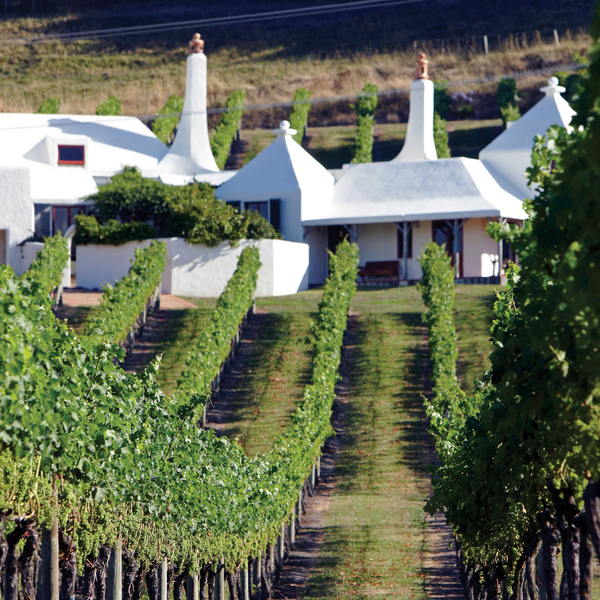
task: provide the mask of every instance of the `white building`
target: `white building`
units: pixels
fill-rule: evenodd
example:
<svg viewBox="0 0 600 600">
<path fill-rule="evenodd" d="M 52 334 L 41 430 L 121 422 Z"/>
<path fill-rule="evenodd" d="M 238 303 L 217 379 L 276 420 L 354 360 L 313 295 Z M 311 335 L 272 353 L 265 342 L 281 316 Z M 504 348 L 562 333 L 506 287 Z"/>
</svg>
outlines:
<svg viewBox="0 0 600 600">
<path fill-rule="evenodd" d="M 89 204 L 85 199 L 127 166 L 136 166 L 144 176 L 158 178 L 166 183 L 183 184 L 195 179 L 219 185 L 233 175 L 234 171 L 219 171 L 211 152 L 206 115 L 206 58 L 203 53 L 203 43 L 197 34 L 190 43 L 190 53 L 187 60 L 187 80 L 184 106 L 174 143 L 168 149 L 141 120 L 135 117 L 121 116 L 22 114 L 0 113 L 0 187 L 3 210 L 0 216 L 0 259 L 19 270 L 15 257 L 19 255 L 19 244 L 34 235 L 51 235 L 58 231 L 66 232 L 77 214 L 84 212 Z"/>
<path fill-rule="evenodd" d="M 560 86 L 557 77 L 551 77 L 548 81 L 548 85 L 540 89 L 546 96 L 514 123 L 509 123 L 510 127 L 507 129 L 480 152 L 479 157 L 488 170 L 504 189 L 522 200 L 531 196 L 532 192 L 527 186 L 526 171 L 531 165 L 531 154 L 535 136 L 545 134 L 549 127 L 555 124 L 564 127 L 568 127 L 575 112 L 561 95 L 566 89 Z"/>
<path fill-rule="evenodd" d="M 287 241 L 298 242 L 305 241 L 306 228 L 304 222 L 309 214 L 319 210 L 319 206 L 331 202 L 334 194 L 334 177 L 292 138 L 297 132 L 290 128 L 289 122 L 281 121 L 280 128 L 273 131 L 277 136 L 273 142 L 240 170 L 235 176 L 218 188 L 217 197 L 242 209 L 256 210 L 284 234 Z M 327 242 L 321 234 L 320 243 L 310 243 L 310 281 L 323 281 L 327 275 L 326 253 L 320 249 Z"/>
<path fill-rule="evenodd" d="M 520 198 L 502 187 L 481 161 L 464 158 L 437 159 L 433 135 L 434 87 L 427 74 L 427 62 L 422 54 L 418 64 L 417 78 L 411 85 L 411 106 L 406 140 L 400 154 L 390 162 L 345 165 L 338 175 L 333 190 L 319 181 L 325 180 L 317 162 L 310 159 L 292 139 L 278 130 L 278 138 L 217 191 L 217 196 L 230 201 L 235 200 L 246 206 L 281 196 L 281 172 L 294 173 L 284 176 L 296 194 L 286 202 L 294 217 L 290 225 L 282 219 L 281 230 L 286 239 L 300 239 L 300 225 L 303 229 L 302 238 L 310 244 L 310 284 L 318 284 L 324 280 L 327 272 L 327 249 L 333 250 L 339 240 L 347 235 L 359 245 L 361 264 L 383 261 L 387 263 L 398 262 L 400 279 L 418 279 L 422 276 L 418 258 L 425 243 L 433 240 L 444 243 L 455 264 L 458 278 L 477 279 L 498 276 L 505 249 L 488 237 L 484 230 L 491 219 L 521 223 L 526 217 Z M 307 192 L 299 193 L 305 181 Z"/>
</svg>

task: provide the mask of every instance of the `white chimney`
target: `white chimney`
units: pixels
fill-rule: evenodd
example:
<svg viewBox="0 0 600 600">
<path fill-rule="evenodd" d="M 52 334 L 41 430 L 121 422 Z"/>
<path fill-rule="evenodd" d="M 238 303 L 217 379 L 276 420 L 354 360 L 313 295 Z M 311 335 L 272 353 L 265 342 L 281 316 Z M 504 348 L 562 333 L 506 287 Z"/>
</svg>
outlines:
<svg viewBox="0 0 600 600">
<path fill-rule="evenodd" d="M 210 147 L 207 120 L 207 61 L 204 51 L 204 42 L 197 32 L 190 42 L 190 53 L 187 58 L 186 77 L 186 91 L 182 113 L 175 138 L 171 146 L 157 167 L 158 173 L 185 175 L 200 174 L 219 171 Z"/>
<path fill-rule="evenodd" d="M 428 62 L 425 58 L 425 54 L 421 53 L 417 62 L 417 77 L 412 83 L 410 89 L 410 104 L 409 117 L 406 137 L 403 148 L 397 157 L 392 161 L 412 161 L 437 160 L 437 155 L 434 140 L 433 128 L 434 112 L 434 86 L 427 72 Z"/>
</svg>

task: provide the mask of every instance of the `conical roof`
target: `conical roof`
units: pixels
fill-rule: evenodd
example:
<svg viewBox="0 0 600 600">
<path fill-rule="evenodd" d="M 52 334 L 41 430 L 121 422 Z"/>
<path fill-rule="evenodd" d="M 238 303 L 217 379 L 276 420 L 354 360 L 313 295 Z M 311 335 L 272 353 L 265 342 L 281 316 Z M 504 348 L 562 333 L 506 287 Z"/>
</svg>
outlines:
<svg viewBox="0 0 600 600">
<path fill-rule="evenodd" d="M 545 134 L 549 127 L 553 125 L 568 126 L 575 112 L 561 95 L 566 89 L 558 85 L 557 77 L 550 77 L 547 86 L 540 89 L 545 93 L 545 97 L 481 151 L 479 158 L 502 187 L 522 200 L 530 196 L 532 192 L 528 187 L 525 173 L 527 168 L 531 166 L 531 155 L 535 136 Z"/>
<path fill-rule="evenodd" d="M 234 200 L 255 201 L 288 196 L 292 193 L 311 190 L 333 191 L 334 177 L 291 137 L 297 132 L 289 128 L 289 122 L 283 121 L 278 129 L 273 131 L 278 135 L 274 141 L 238 171 L 236 175 L 219 187 L 216 193 L 217 197 L 224 200 Z"/>
</svg>

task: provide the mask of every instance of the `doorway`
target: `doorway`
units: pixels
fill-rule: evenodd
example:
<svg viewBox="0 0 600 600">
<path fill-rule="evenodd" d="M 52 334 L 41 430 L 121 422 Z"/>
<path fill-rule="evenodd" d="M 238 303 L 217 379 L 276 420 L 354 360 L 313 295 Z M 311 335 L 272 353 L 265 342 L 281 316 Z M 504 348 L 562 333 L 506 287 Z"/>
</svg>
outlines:
<svg viewBox="0 0 600 600">
<path fill-rule="evenodd" d="M 454 268 L 456 257 L 454 251 L 454 229 L 450 221 L 444 220 L 432 221 L 432 240 L 440 246 L 444 244 L 447 255 L 451 257 L 451 264 Z M 458 230 L 456 253 L 457 253 L 459 262 L 458 277 L 463 277 L 463 231 L 461 226 Z"/>
</svg>

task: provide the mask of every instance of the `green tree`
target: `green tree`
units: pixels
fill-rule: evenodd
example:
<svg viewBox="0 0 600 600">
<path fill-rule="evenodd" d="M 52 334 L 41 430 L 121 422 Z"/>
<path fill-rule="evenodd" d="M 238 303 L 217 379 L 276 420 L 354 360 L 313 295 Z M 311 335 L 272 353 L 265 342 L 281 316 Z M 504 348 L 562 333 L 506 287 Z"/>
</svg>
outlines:
<svg viewBox="0 0 600 600">
<path fill-rule="evenodd" d="M 97 107 L 96 111 L 96 115 L 112 115 L 117 116 L 121 114 L 122 106 L 122 101 L 115 96 L 111 95 L 102 103 Z"/>
<path fill-rule="evenodd" d="M 99 188 L 98 192 L 87 199 L 93 200 L 100 223 L 93 216 L 77 218 L 76 240 L 80 243 L 122 244 L 134 240 L 146 239 L 157 236 L 182 237 L 191 243 L 201 244 L 213 247 L 226 240 L 234 244 L 243 239 L 281 239 L 280 235 L 273 226 L 255 211 L 239 211 L 215 197 L 215 188 L 207 183 L 194 183 L 183 186 L 171 186 L 154 179 L 144 178 L 135 167 L 126 167 L 122 173 L 114 176 L 112 182 Z"/>
<path fill-rule="evenodd" d="M 59 111 L 61 103 L 60 99 L 56 97 L 49 97 L 44 100 L 36 112 L 39 114 L 57 114 Z"/>
<path fill-rule="evenodd" d="M 173 95 L 168 98 L 165 104 L 158 112 L 152 124 L 152 131 L 163 143 L 168 144 L 172 143 L 174 136 L 174 131 L 179 121 L 181 112 L 183 108 L 183 98 L 177 95 Z"/>
<path fill-rule="evenodd" d="M 352 106 L 356 109 L 357 115 L 357 125 L 355 142 L 352 163 L 361 163 L 372 162 L 373 136 L 373 129 L 375 111 L 378 103 L 378 86 L 367 82 L 362 91 L 358 96 L 356 105 Z"/>
<path fill-rule="evenodd" d="M 312 92 L 303 88 L 299 88 L 295 91 L 293 99 L 294 103 L 291 110 L 289 122 L 291 128 L 297 131 L 293 139 L 299 144 L 301 144 L 307 124 L 308 115 L 311 108 L 310 97 L 311 99 Z"/>
<path fill-rule="evenodd" d="M 230 153 L 232 143 L 237 131 L 238 131 L 243 113 L 245 94 L 245 90 L 237 90 L 228 96 L 226 102 L 226 110 L 223 114 L 220 122 L 217 126 L 211 141 L 211 149 L 219 170 L 224 168 Z"/>
<path fill-rule="evenodd" d="M 449 147 L 449 140 L 446 128 L 446 121 L 442 118 L 438 112 L 434 112 L 434 141 L 438 158 L 451 158 L 451 153 Z"/>
<path fill-rule="evenodd" d="M 433 80 L 435 88 L 434 95 L 434 111 L 438 113 L 442 119 L 447 119 L 447 113 L 450 107 L 452 99 L 451 95 L 447 92 L 448 80 L 444 79 Z"/>
<path fill-rule="evenodd" d="M 496 93 L 496 97 L 501 114 L 504 126 L 506 127 L 508 122 L 518 120 L 520 117 L 520 112 L 518 106 L 520 100 L 517 91 L 516 81 L 512 78 L 505 78 L 498 82 Z"/>
</svg>

